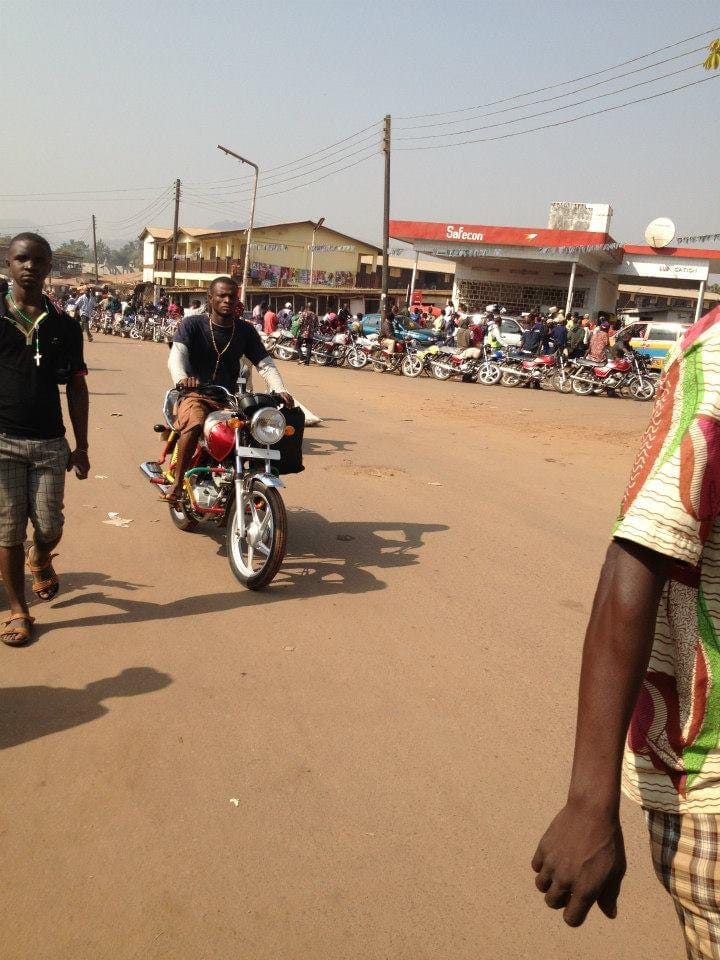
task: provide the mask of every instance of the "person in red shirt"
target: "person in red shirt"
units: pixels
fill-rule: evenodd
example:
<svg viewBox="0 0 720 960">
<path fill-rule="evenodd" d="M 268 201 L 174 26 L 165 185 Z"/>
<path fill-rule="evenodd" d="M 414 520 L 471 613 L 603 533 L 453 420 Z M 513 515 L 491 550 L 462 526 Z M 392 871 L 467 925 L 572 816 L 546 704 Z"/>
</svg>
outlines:
<svg viewBox="0 0 720 960">
<path fill-rule="evenodd" d="M 277 314 L 269 308 L 264 314 L 263 325 L 263 331 L 266 335 L 274 333 L 278 328 L 279 324 Z"/>
</svg>

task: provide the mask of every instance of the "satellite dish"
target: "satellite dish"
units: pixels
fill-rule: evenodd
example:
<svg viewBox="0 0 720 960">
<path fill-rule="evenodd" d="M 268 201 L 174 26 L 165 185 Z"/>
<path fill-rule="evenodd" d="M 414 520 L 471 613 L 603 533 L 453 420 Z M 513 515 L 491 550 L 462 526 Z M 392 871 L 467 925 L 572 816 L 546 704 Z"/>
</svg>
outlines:
<svg viewBox="0 0 720 960">
<path fill-rule="evenodd" d="M 657 249 L 669 246 L 672 242 L 675 236 L 676 229 L 674 224 L 669 218 L 656 218 L 647 227 L 645 231 L 645 239 L 650 246 Z"/>
</svg>

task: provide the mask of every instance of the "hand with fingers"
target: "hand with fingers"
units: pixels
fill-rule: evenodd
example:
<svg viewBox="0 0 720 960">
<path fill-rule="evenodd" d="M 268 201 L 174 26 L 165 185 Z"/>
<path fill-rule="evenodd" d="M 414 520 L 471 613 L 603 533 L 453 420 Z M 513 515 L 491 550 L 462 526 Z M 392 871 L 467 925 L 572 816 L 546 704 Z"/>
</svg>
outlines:
<svg viewBox="0 0 720 960">
<path fill-rule="evenodd" d="M 545 902 L 552 909 L 563 910 L 563 919 L 571 927 L 581 926 L 595 902 L 609 920 L 617 916 L 617 902 L 626 868 L 623 834 L 617 814 L 601 813 L 569 802 L 555 818 L 541 840 L 532 861 L 532 868 L 537 875 L 535 883 L 538 890 L 545 895 Z"/>
</svg>

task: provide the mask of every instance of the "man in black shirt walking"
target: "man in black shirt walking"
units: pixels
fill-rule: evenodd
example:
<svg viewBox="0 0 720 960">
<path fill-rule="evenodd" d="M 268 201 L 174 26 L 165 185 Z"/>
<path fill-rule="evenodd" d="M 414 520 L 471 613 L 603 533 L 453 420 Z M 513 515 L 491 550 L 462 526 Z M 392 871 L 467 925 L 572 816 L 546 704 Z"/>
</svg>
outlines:
<svg viewBox="0 0 720 960">
<path fill-rule="evenodd" d="M 257 367 L 269 389 L 279 394 L 289 408 L 293 406 L 294 400 L 286 391 L 281 377 L 253 325 L 237 317 L 238 299 L 238 284 L 229 277 L 219 277 L 212 282 L 208 291 L 208 314 L 184 317 L 176 331 L 168 363 L 169 370 L 176 386 L 186 392 L 178 404 L 176 429 L 180 434 L 174 471 L 175 482 L 161 499 L 174 503 L 182 494 L 184 476 L 196 447 L 207 414 L 221 406 L 195 390 L 200 384 L 222 386 L 232 393 L 236 392 L 241 359 L 244 355 Z"/>
<path fill-rule="evenodd" d="M 36 234 L 22 232 L 10 242 L 8 266 L 12 283 L 8 292 L 0 297 L 0 568 L 11 612 L 0 628 L 0 639 L 9 646 L 19 646 L 31 639 L 33 621 L 25 598 L 24 559 L 33 574 L 33 590 L 40 601 L 53 600 L 59 588 L 51 553 L 62 537 L 65 472 L 73 468 L 80 479 L 88 477 L 88 395 L 80 325 L 55 308 L 43 292 L 43 286 L 52 266 L 52 254 L 48 241 Z M 66 440 L 58 386 L 64 383 L 76 446 L 72 451 Z M 33 522 L 34 538 L 25 558 L 23 548 L 28 520 Z"/>
</svg>

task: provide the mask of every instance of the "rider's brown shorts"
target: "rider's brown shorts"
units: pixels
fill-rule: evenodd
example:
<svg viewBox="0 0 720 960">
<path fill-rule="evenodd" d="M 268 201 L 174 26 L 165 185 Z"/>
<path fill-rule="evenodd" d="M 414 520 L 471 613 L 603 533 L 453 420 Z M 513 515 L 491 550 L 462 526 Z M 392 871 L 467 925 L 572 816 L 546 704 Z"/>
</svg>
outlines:
<svg viewBox="0 0 720 960">
<path fill-rule="evenodd" d="M 175 427 L 177 432 L 184 433 L 197 429 L 201 429 L 207 416 L 210 412 L 222 409 L 222 405 L 198 393 L 187 393 L 178 403 Z"/>
</svg>

